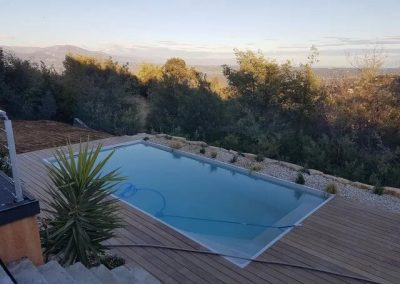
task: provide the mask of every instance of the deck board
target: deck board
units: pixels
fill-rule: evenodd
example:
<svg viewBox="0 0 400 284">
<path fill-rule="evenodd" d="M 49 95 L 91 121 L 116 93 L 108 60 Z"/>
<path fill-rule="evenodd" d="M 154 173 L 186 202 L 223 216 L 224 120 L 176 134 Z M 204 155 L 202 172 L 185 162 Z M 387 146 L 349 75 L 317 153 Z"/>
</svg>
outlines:
<svg viewBox="0 0 400 284">
<path fill-rule="evenodd" d="M 400 215 L 339 197 L 335 197 L 305 220 L 302 227 L 297 227 L 258 257 L 258 259 L 304 265 L 360 277 L 381 283 L 400 283 Z M 281 266 L 252 263 L 244 268 L 239 268 L 222 257 L 147 248 L 116 248 L 112 250 L 124 257 L 128 265 L 137 265 L 141 266 L 165 283 L 361 283 L 354 280 L 317 272 Z M 165 225 L 122 202 L 118 202 L 121 208 L 120 213 L 127 226 L 117 231 L 117 237 L 107 242 L 110 244 L 147 243 L 173 246 L 192 249 L 204 249 L 198 244 Z M 52 157 L 53 149 L 46 149 L 17 155 L 24 188 L 41 201 L 45 199 L 46 195 L 43 190 L 44 185 L 48 180 L 46 171 L 42 159 Z M 127 136 L 109 138 L 93 142 L 109 145 L 131 141 L 134 138 Z"/>
</svg>

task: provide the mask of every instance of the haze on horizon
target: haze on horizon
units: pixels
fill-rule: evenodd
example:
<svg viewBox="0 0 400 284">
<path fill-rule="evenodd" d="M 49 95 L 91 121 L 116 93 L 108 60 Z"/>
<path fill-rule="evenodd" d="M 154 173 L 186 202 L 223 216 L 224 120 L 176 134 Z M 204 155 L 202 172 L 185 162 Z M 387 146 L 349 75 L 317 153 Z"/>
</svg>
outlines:
<svg viewBox="0 0 400 284">
<path fill-rule="evenodd" d="M 386 56 L 386 67 L 400 67 L 400 20 L 398 16 L 400 9 L 400 0 L 337 0 L 333 1 L 315 0 L 289 1 L 252 0 L 244 1 L 212 0 L 128 1 L 64 0 L 56 1 L 0 0 L 0 46 L 19 46 L 42 47 L 68 44 L 117 56 L 135 57 L 151 61 L 162 61 L 170 57 L 183 57 L 189 64 L 216 65 L 234 62 L 233 48 L 261 50 L 267 57 L 274 58 L 281 62 L 289 59 L 296 63 L 306 61 L 311 45 L 316 46 L 320 52 L 318 67 L 348 67 L 349 63 L 346 54 L 359 54 L 371 48 L 381 48 Z"/>
</svg>

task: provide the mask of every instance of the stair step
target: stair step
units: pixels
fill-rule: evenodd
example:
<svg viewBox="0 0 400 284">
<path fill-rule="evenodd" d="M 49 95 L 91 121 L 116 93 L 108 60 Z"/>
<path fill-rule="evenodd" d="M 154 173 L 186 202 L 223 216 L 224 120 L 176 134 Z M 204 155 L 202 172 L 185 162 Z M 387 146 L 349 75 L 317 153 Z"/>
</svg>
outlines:
<svg viewBox="0 0 400 284">
<path fill-rule="evenodd" d="M 161 282 L 156 278 L 148 272 L 141 267 L 135 266 L 131 269 L 138 283 L 155 284 L 161 284 Z"/>
<path fill-rule="evenodd" d="M 12 263 L 7 267 L 17 282 L 19 284 L 49 284 L 47 280 L 44 277 L 33 264 L 29 259 L 23 259 L 23 260 Z"/>
<path fill-rule="evenodd" d="M 139 283 L 142 284 L 161 284 L 161 282 L 156 278 L 148 272 L 142 268 L 137 266 L 135 266 L 131 269 L 124 266 L 119 266 L 119 267 L 112 269 L 111 272 L 119 279 L 121 284 Z"/>
<path fill-rule="evenodd" d="M 72 276 L 72 277 L 77 283 L 94 284 L 101 284 L 102 282 L 89 271 L 82 263 L 78 262 L 64 269 Z"/>
<path fill-rule="evenodd" d="M 39 267 L 38 266 L 38 270 L 50 284 L 68 284 L 75 283 L 75 282 L 71 275 L 69 275 L 67 271 L 60 265 L 55 261 L 53 260 Z"/>
<path fill-rule="evenodd" d="M 118 279 L 121 284 L 136 283 L 137 283 L 137 280 L 136 280 L 134 275 L 129 269 L 124 266 L 120 266 L 118 267 L 111 270 L 111 271 L 116 278 Z"/>
<path fill-rule="evenodd" d="M 96 277 L 103 283 L 108 284 L 108 283 L 117 284 L 123 284 L 125 283 L 121 283 L 115 275 L 106 267 L 102 264 L 96 267 L 92 267 L 90 270 L 91 273 Z"/>
</svg>

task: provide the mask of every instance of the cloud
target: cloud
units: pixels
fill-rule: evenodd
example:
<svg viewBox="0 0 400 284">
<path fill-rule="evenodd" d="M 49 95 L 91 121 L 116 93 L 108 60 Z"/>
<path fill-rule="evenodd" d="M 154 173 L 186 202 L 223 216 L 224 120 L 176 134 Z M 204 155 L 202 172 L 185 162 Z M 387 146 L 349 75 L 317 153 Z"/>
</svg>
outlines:
<svg viewBox="0 0 400 284">
<path fill-rule="evenodd" d="M 390 36 L 379 38 L 361 39 L 357 38 L 339 37 L 334 37 L 328 36 L 323 38 L 324 40 L 315 41 L 310 41 L 311 45 L 300 44 L 296 44 L 283 46 L 279 46 L 280 49 L 309 49 L 313 45 L 319 48 L 323 48 L 328 47 L 332 48 L 337 47 L 348 47 L 348 48 L 356 46 L 362 46 L 366 48 L 373 46 L 380 46 L 384 47 L 389 46 L 400 46 L 400 36 Z"/>
</svg>

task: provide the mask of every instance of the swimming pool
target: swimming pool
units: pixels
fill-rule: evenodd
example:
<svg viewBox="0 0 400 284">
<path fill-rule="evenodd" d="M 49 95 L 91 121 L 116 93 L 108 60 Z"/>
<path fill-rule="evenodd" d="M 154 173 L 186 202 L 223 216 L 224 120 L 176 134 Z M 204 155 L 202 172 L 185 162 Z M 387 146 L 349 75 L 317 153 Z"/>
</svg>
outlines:
<svg viewBox="0 0 400 284">
<path fill-rule="evenodd" d="M 114 196 L 169 226 L 211 250 L 219 253 L 249 258 L 255 258 L 292 228 L 327 201 L 329 197 L 324 193 L 257 173 L 251 173 L 247 170 L 196 155 L 190 154 L 147 142 L 138 141 L 133 143 L 105 148 L 100 154 L 100 158 L 104 158 L 114 147 L 116 151 L 105 167 L 105 172 L 120 167 L 120 173 L 128 179 L 118 186 Z M 248 264 L 248 260 L 233 258 L 226 258 L 242 268 Z"/>
</svg>

